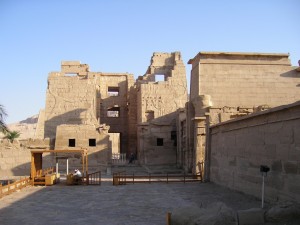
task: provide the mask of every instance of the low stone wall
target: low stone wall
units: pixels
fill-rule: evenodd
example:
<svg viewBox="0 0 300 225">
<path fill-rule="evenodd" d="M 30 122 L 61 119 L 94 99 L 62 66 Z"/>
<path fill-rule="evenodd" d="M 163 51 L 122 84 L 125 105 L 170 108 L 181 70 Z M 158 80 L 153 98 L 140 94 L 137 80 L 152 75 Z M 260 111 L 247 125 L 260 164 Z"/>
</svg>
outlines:
<svg viewBox="0 0 300 225">
<path fill-rule="evenodd" d="M 51 146 L 50 139 L 36 139 L 16 140 L 12 143 L 6 139 L 0 139 L 0 178 L 6 178 L 14 176 L 30 176 L 31 160 L 31 150 L 45 150 L 54 149 Z M 76 149 L 81 149 L 83 148 L 88 150 L 88 163 L 90 172 L 97 171 L 101 170 L 106 171 L 107 166 L 109 166 L 111 161 L 111 149 L 109 140 L 109 136 L 106 134 L 98 134 L 97 139 L 97 147 L 80 146 Z M 63 157 L 61 156 L 68 157 L 69 161 L 69 172 L 73 172 L 74 168 L 82 169 L 82 159 L 80 154 L 61 154 L 57 156 Z M 54 153 L 43 153 L 43 168 L 56 167 L 56 159 Z M 67 165 L 66 159 L 58 159 L 59 171 L 63 172 L 66 171 Z M 58 140 L 58 146 L 56 149 L 60 150 L 65 149 L 75 149 L 77 148 L 64 147 L 60 146 Z"/>
<path fill-rule="evenodd" d="M 265 179 L 265 196 L 267 200 L 274 201 L 295 201 L 300 202 L 300 105 L 300 101 L 293 104 L 278 107 L 262 112 L 257 113 L 238 119 L 218 124 L 210 128 L 208 137 L 209 143 L 207 154 L 209 169 L 209 179 L 213 182 L 260 198 L 262 187 L 262 176 L 260 172 L 260 165 L 266 165 L 270 167 L 270 171 Z"/>
<path fill-rule="evenodd" d="M 49 149 L 50 143 L 49 139 L 42 140 L 44 139 L 39 139 L 33 140 L 35 139 L 19 140 L 21 141 L 15 140 L 12 144 L 9 140 L 3 139 L 5 140 L 0 140 L 0 177 L 22 176 L 30 176 L 31 156 L 31 150 L 35 149 L 39 150 L 40 149 Z M 44 163 L 45 166 L 52 165 L 48 157 L 48 160 L 45 160 Z"/>
</svg>

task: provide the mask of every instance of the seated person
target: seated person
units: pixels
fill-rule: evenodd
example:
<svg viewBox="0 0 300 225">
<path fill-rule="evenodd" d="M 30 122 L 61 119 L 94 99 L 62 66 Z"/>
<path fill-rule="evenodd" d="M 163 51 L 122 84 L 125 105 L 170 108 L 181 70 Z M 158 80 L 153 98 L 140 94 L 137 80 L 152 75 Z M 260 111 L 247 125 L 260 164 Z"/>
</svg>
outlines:
<svg viewBox="0 0 300 225">
<path fill-rule="evenodd" d="M 80 183 L 81 181 L 82 176 L 81 172 L 77 169 L 74 170 L 73 178 L 73 182 L 76 183 Z"/>
</svg>

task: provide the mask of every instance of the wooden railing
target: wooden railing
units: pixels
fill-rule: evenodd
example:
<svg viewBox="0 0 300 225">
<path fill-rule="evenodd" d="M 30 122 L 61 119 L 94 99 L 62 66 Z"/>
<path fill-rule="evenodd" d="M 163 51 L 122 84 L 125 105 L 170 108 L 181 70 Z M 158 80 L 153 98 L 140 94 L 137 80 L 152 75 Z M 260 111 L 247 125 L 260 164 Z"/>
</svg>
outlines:
<svg viewBox="0 0 300 225">
<path fill-rule="evenodd" d="M 163 183 L 184 182 L 182 183 L 191 182 L 201 182 L 202 180 L 202 175 L 182 174 L 153 174 L 149 173 L 148 175 L 135 175 L 134 173 L 129 175 L 124 171 L 120 171 L 122 172 L 115 172 L 113 175 L 113 185 L 124 185 L 128 183 L 133 183 L 131 184 L 140 183 L 156 183 L 160 182 Z"/>
<path fill-rule="evenodd" d="M 120 171 L 118 172 L 114 172 L 113 175 L 113 185 L 119 185 L 126 184 L 126 178 L 123 177 L 126 176 L 126 171 Z"/>
<path fill-rule="evenodd" d="M 8 195 L 27 186 L 30 185 L 31 185 L 30 177 L 29 177 L 18 180 L 12 183 L 11 184 L 8 180 L 8 184 L 4 186 L 3 187 L 1 183 L 0 185 L 0 198 L 6 195 Z"/>
<path fill-rule="evenodd" d="M 93 173 L 87 174 L 86 180 L 86 184 L 89 185 L 101 185 L 101 171 L 98 171 Z"/>
</svg>

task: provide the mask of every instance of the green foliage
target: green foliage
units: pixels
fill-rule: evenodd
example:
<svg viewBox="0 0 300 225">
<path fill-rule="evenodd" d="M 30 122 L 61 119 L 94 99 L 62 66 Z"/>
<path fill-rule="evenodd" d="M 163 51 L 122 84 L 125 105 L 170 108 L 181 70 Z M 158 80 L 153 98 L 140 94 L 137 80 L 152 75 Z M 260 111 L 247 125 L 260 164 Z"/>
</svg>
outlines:
<svg viewBox="0 0 300 225">
<path fill-rule="evenodd" d="M 5 138 L 6 138 L 10 140 L 10 142 L 13 142 L 14 140 L 15 139 L 21 136 L 19 135 L 22 134 L 18 131 L 10 131 L 6 132 L 6 134 Z"/>
</svg>

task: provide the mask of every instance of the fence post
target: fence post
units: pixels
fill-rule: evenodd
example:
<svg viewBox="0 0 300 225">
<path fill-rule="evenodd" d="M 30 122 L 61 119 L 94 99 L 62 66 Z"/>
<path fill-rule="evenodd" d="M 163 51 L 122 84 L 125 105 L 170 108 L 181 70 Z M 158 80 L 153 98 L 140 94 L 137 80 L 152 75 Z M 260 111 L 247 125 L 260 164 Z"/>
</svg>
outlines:
<svg viewBox="0 0 300 225">
<path fill-rule="evenodd" d="M 134 171 L 133 173 L 133 185 L 134 183 Z"/>
<path fill-rule="evenodd" d="M 167 212 L 166 219 L 167 225 L 171 225 L 171 213 L 169 212 Z"/>
<path fill-rule="evenodd" d="M 89 174 L 86 174 L 86 184 L 89 185 Z"/>
</svg>

